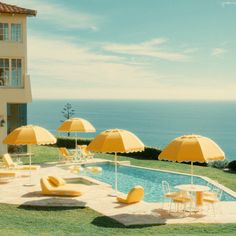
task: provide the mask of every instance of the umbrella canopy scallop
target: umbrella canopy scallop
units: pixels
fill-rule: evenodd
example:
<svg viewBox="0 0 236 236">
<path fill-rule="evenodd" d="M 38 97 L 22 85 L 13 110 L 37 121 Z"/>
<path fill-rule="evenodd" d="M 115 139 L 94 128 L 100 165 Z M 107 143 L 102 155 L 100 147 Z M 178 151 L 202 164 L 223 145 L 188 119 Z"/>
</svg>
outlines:
<svg viewBox="0 0 236 236">
<path fill-rule="evenodd" d="M 144 150 L 144 145 L 138 137 L 132 133 L 126 130 L 116 129 L 112 129 L 104 131 L 95 137 L 93 141 L 89 144 L 87 149 L 93 151 L 97 152 L 118 153 L 139 152 Z"/>
<path fill-rule="evenodd" d="M 34 144 L 43 145 L 52 144 L 56 143 L 56 138 L 47 130 L 41 127 L 33 125 L 25 125 L 27 126 L 22 126 L 12 131 L 3 141 L 4 144 L 23 145 L 27 145 Z"/>
<path fill-rule="evenodd" d="M 57 130 L 57 131 L 62 132 L 95 132 L 96 130 L 92 124 L 88 121 L 84 119 L 80 118 L 72 118 L 65 121 L 61 124 Z"/>
<path fill-rule="evenodd" d="M 206 137 L 198 135 L 187 135 L 179 137 L 178 137 L 168 144 L 163 150 L 159 156 L 158 159 L 163 160 L 175 161 L 180 162 L 188 161 L 193 162 L 202 162 L 202 163 L 210 161 L 219 160 L 223 160 L 225 159 L 225 155 L 221 148 L 212 140 Z"/>
</svg>

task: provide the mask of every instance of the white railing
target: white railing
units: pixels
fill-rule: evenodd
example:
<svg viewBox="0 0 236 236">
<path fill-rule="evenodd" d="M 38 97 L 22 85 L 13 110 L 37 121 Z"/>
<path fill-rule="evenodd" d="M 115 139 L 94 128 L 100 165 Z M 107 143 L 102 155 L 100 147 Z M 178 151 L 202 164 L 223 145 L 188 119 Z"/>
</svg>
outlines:
<svg viewBox="0 0 236 236">
<path fill-rule="evenodd" d="M 0 88 L 21 88 L 25 87 L 23 85 L 23 80 L 19 82 L 16 84 L 15 85 L 14 81 L 9 81 L 9 80 L 4 78 L 0 78 Z"/>
</svg>

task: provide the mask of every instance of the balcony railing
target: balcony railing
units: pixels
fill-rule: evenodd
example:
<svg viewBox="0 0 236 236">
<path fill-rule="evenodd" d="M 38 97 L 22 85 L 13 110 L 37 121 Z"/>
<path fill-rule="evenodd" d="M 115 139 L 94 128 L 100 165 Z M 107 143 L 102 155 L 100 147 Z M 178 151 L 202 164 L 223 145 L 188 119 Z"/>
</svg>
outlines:
<svg viewBox="0 0 236 236">
<path fill-rule="evenodd" d="M 0 78 L 0 88 L 21 88 L 25 87 L 23 85 L 23 81 L 21 80 L 13 80 L 9 81 L 9 79 L 4 78 Z"/>
</svg>

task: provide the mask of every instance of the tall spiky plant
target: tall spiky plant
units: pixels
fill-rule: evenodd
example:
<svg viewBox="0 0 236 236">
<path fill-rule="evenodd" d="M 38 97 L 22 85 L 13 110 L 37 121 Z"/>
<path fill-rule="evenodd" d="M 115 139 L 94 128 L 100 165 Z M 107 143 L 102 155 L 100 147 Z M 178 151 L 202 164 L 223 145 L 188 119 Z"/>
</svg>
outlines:
<svg viewBox="0 0 236 236">
<path fill-rule="evenodd" d="M 70 103 L 66 103 L 61 112 L 63 114 L 64 120 L 61 120 L 61 122 L 65 122 L 64 121 L 73 117 L 75 113 L 75 110 L 73 109 L 71 104 Z M 70 132 L 68 132 L 67 135 L 70 136 Z"/>
</svg>

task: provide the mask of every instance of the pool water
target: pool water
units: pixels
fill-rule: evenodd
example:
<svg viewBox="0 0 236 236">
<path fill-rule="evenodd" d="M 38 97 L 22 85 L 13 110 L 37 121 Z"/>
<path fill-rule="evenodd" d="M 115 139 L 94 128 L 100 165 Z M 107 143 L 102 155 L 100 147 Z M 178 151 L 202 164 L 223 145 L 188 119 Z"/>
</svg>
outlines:
<svg viewBox="0 0 236 236">
<path fill-rule="evenodd" d="M 147 169 L 130 166 L 122 166 L 118 165 L 118 189 L 120 192 L 127 193 L 136 185 L 140 185 L 144 187 L 145 193 L 144 200 L 148 202 L 161 202 L 166 199 L 163 199 L 162 185 L 161 184 L 163 180 L 166 180 L 170 185 L 172 191 L 176 191 L 173 186 L 184 184 L 189 184 L 191 180 L 189 175 L 180 174 Z M 110 163 L 101 163 L 95 165 L 102 167 L 103 171 L 100 173 L 95 174 L 93 173 L 85 172 L 81 175 L 86 175 L 93 178 L 111 185 L 114 189 L 115 173 L 115 166 Z M 194 184 L 205 185 L 209 186 L 211 188 L 217 188 L 213 185 L 208 183 L 207 181 L 200 177 L 194 177 Z M 223 191 L 221 201 L 236 201 L 235 197 Z"/>
</svg>

